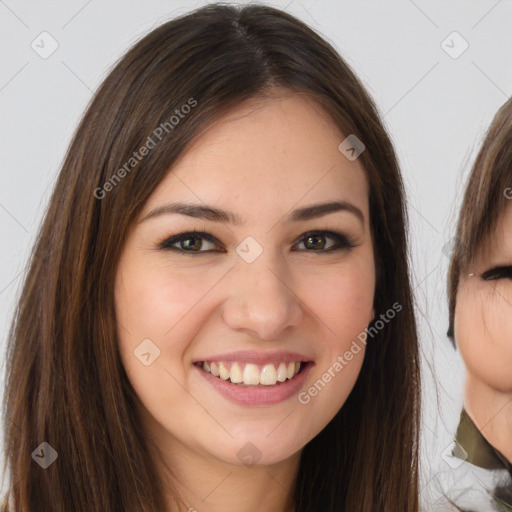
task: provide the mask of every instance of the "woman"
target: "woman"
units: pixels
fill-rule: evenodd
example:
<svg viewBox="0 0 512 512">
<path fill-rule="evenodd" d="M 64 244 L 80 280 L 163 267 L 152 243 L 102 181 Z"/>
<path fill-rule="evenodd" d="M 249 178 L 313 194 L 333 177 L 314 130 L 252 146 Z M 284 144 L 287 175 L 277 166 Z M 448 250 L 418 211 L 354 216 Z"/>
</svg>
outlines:
<svg viewBox="0 0 512 512">
<path fill-rule="evenodd" d="M 404 197 L 396 157 L 370 96 L 335 50 L 300 21 L 277 9 L 257 5 L 240 8 L 212 4 L 160 26 L 135 45 L 114 68 L 96 94 L 71 143 L 36 245 L 11 334 L 6 401 L 6 449 L 11 476 L 11 512 L 40 510 L 163 511 L 192 510 L 352 511 L 383 510 L 416 511 L 419 398 L 418 348 L 407 264 Z"/>
<path fill-rule="evenodd" d="M 504 481 L 497 486 L 494 492 L 494 501 L 499 510 L 512 510 L 512 374 L 511 369 L 512 363 L 512 240 L 512 100 L 508 100 L 495 115 L 472 169 L 465 193 L 457 228 L 456 240 L 449 271 L 449 336 L 460 351 L 466 367 L 464 406 L 457 431 L 458 449 L 453 453 L 477 467 L 496 471 L 496 476 Z"/>
</svg>

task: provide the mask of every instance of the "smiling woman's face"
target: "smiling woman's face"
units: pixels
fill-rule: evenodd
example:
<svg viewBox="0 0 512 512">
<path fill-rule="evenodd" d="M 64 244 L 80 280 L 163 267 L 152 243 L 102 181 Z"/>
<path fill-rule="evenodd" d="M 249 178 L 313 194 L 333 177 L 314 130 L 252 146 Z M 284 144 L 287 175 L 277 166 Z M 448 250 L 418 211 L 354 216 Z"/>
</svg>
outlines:
<svg viewBox="0 0 512 512">
<path fill-rule="evenodd" d="M 457 293 L 454 320 L 454 334 L 467 370 L 472 378 L 494 389 L 504 393 L 512 393 L 512 236 L 512 204 L 509 204 L 500 219 L 495 231 L 486 243 L 482 244 L 470 270 L 471 276 L 466 275 L 461 278 Z"/>
<path fill-rule="evenodd" d="M 148 432 L 168 455 L 178 452 L 240 465 L 251 458 L 261 464 L 270 464 L 290 458 L 323 429 L 343 405 L 356 382 L 364 357 L 364 347 L 347 359 L 344 355 L 372 318 L 375 281 L 374 257 L 369 221 L 368 183 L 359 160 L 349 161 L 337 148 L 345 138 L 317 103 L 306 96 L 297 94 L 246 102 L 218 121 L 195 142 L 151 195 L 127 239 L 116 276 L 115 293 L 121 359 L 137 396 Z M 175 203 L 204 208 L 189 210 L 193 216 L 172 212 Z M 297 396 L 317 384 L 317 391 L 301 402 Z M 337 202 L 338 208 L 304 209 L 309 206 Z M 198 230 L 208 235 L 186 235 L 180 240 L 172 236 Z M 231 211 L 236 220 L 211 210 Z"/>
</svg>

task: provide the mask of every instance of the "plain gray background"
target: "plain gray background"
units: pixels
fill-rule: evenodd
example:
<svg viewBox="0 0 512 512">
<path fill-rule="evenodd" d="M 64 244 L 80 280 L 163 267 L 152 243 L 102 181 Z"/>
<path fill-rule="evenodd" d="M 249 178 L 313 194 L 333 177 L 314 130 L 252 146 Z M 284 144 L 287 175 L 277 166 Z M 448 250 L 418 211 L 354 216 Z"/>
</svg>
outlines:
<svg viewBox="0 0 512 512">
<path fill-rule="evenodd" d="M 490 120 L 512 91 L 512 0 L 442 1 L 411 0 L 381 1 L 288 0 L 263 3 L 282 8 L 303 20 L 331 42 L 360 77 L 376 101 L 398 153 L 407 190 L 410 227 L 412 271 L 423 355 L 424 409 L 422 440 L 422 493 L 427 501 L 434 500 L 444 474 L 452 468 L 442 455 L 452 441 L 462 403 L 463 365 L 445 335 L 447 327 L 446 275 L 450 245 L 465 178 Z M 49 195 L 73 132 L 92 95 L 113 64 L 135 41 L 162 22 L 207 3 L 195 1 L 70 1 L 52 2 L 0 0 L 0 53 L 1 158 L 0 215 L 2 242 L 0 273 L 0 349 L 3 355 L 7 333 L 28 253 L 33 242 Z M 59 44 L 55 52 L 44 60 L 30 45 L 46 31 Z"/>
</svg>

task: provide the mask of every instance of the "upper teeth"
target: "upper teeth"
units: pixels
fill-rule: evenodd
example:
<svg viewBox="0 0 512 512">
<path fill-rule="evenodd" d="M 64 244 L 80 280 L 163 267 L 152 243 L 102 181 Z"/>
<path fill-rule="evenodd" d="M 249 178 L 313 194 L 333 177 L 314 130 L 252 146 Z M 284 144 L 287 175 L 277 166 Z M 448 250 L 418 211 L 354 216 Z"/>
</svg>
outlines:
<svg viewBox="0 0 512 512">
<path fill-rule="evenodd" d="M 226 380 L 230 379 L 231 383 L 242 383 L 246 385 L 275 385 L 278 381 L 283 382 L 287 379 L 292 379 L 299 371 L 301 367 L 301 362 L 290 362 L 288 363 L 282 362 L 274 364 L 272 363 L 261 366 L 251 363 L 229 362 L 209 362 L 205 361 L 202 366 L 204 370 L 221 379 Z"/>
</svg>

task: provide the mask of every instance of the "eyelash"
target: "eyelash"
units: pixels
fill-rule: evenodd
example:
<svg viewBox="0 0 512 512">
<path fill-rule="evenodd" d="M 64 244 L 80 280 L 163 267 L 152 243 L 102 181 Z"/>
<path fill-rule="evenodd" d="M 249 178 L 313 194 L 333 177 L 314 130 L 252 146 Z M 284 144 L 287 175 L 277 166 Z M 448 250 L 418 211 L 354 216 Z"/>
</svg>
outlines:
<svg viewBox="0 0 512 512">
<path fill-rule="evenodd" d="M 213 250 L 201 251 L 185 250 L 177 247 L 173 247 L 174 244 L 192 238 L 201 238 L 216 244 L 217 239 L 208 233 L 200 231 L 192 231 L 171 236 L 158 243 L 158 249 L 176 251 L 185 254 L 196 254 L 218 252 Z M 336 251 L 353 249 L 357 245 L 347 236 L 333 231 L 325 230 L 315 230 L 304 233 L 301 237 L 298 242 L 302 242 L 309 237 L 316 236 L 321 236 L 328 235 L 325 237 L 335 239 L 336 245 L 327 249 L 319 250 L 314 250 L 303 249 L 302 252 L 308 252 L 323 253 Z"/>
<path fill-rule="evenodd" d="M 481 278 L 485 280 L 493 280 L 505 278 L 512 279 L 512 266 L 499 266 L 490 269 L 483 273 L 482 272 Z"/>
</svg>

